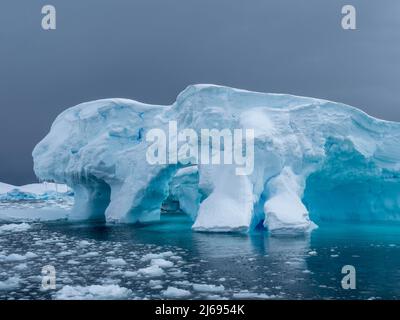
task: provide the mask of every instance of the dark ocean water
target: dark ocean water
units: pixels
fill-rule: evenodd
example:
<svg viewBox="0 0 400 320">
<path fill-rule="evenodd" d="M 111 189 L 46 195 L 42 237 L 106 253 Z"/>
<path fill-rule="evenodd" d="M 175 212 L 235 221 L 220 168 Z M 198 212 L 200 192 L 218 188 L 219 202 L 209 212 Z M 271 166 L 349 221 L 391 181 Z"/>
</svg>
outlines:
<svg viewBox="0 0 400 320">
<path fill-rule="evenodd" d="M 269 237 L 267 232 L 252 234 L 218 233 L 194 233 L 190 228 L 191 223 L 185 216 L 178 214 L 164 215 L 160 223 L 137 226 L 56 222 L 30 223 L 24 231 L 0 231 L 0 299 L 82 299 L 86 298 L 137 299 L 181 298 L 188 299 L 400 299 L 400 224 L 323 224 L 308 237 L 282 238 Z M 344 276 L 341 272 L 343 265 L 353 265 L 356 271 L 356 289 L 342 289 L 341 281 Z M 42 288 L 42 268 L 47 265 L 55 268 L 56 289 Z"/>
</svg>

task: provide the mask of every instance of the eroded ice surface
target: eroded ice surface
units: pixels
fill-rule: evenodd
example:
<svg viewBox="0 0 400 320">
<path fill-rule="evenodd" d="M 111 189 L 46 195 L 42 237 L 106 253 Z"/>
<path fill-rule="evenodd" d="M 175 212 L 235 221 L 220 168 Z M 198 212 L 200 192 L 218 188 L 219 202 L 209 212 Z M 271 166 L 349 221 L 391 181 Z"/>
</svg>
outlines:
<svg viewBox="0 0 400 320">
<path fill-rule="evenodd" d="M 114 222 L 145 222 L 159 220 L 161 207 L 166 200 L 178 201 L 182 210 L 192 217 L 194 230 L 211 231 L 252 230 L 263 224 L 272 234 L 303 233 L 313 229 L 316 223 L 324 220 L 367 221 L 395 221 L 400 219 L 400 186 L 399 182 L 400 156 L 400 124 L 376 119 L 355 108 L 342 104 L 318 99 L 279 94 L 259 93 L 211 85 L 193 85 L 184 90 L 170 106 L 150 105 L 126 99 L 106 99 L 81 104 L 64 111 L 54 122 L 49 133 L 33 150 L 35 172 L 40 179 L 66 184 L 75 191 L 75 206 L 69 219 L 103 219 Z M 167 132 L 169 121 L 177 121 L 180 130 L 190 127 L 198 132 L 202 129 L 255 129 L 255 157 L 254 170 L 251 175 L 237 176 L 231 166 L 196 165 L 189 157 L 185 165 L 149 165 L 145 156 L 149 144 L 144 137 L 150 129 L 159 128 Z"/>
</svg>

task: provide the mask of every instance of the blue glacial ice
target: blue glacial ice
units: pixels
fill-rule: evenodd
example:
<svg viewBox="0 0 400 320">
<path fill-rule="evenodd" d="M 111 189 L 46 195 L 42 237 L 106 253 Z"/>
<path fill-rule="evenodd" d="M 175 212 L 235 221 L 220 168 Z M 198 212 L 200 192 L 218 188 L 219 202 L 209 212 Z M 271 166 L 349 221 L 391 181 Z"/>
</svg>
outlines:
<svg viewBox="0 0 400 320">
<path fill-rule="evenodd" d="M 179 208 L 193 219 L 193 229 L 200 231 L 250 231 L 264 225 L 272 234 L 308 233 L 321 221 L 400 221 L 400 124 L 376 119 L 351 106 L 319 99 L 282 94 L 259 93 L 212 85 L 192 85 L 182 91 L 172 105 L 151 105 L 125 99 L 107 99 L 83 103 L 68 109 L 58 116 L 46 137 L 35 148 L 33 152 L 35 174 L 42 180 L 66 184 L 75 191 L 75 205 L 68 219 L 104 219 L 109 222 L 135 223 L 160 220 L 160 209 L 171 201 L 179 202 Z M 231 165 L 216 165 L 198 164 L 189 157 L 181 164 L 152 165 L 146 159 L 146 151 L 151 143 L 145 138 L 150 129 L 159 128 L 168 131 L 169 121 L 177 121 L 179 128 L 191 128 L 198 132 L 202 129 L 253 129 L 255 134 L 254 147 L 254 169 L 250 175 L 237 175 Z"/>
</svg>

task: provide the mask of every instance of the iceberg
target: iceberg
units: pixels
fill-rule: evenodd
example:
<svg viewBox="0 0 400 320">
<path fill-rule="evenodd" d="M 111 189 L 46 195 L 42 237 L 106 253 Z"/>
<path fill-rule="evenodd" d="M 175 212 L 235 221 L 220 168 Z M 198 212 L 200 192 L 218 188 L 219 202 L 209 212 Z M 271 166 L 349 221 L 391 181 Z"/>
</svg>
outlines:
<svg viewBox="0 0 400 320">
<path fill-rule="evenodd" d="M 0 201 L 8 202 L 19 201 L 38 201 L 55 200 L 74 195 L 73 192 L 67 186 L 63 184 L 49 183 L 37 183 L 20 186 L 15 186 L 8 184 L 0 182 Z"/>
<path fill-rule="evenodd" d="M 65 220 L 68 218 L 70 210 L 74 202 L 73 191 L 67 186 L 63 184 L 50 183 L 44 182 L 40 183 L 36 183 L 20 186 L 16 186 L 0 182 L 0 222 L 25 222 L 42 221 Z M 24 224 L 19 225 L 24 227 Z"/>
<path fill-rule="evenodd" d="M 309 233 L 319 222 L 336 220 L 351 221 L 400 221 L 400 123 L 376 119 L 356 108 L 343 104 L 320 99 L 281 94 L 261 93 L 213 85 L 191 85 L 181 92 L 172 105 L 152 105 L 126 99 L 104 99 L 80 104 L 65 111 L 56 118 L 47 136 L 34 148 L 33 155 L 35 173 L 39 179 L 64 184 L 74 190 L 75 204 L 69 219 L 101 219 L 111 223 L 134 223 L 160 220 L 161 208 L 173 202 L 179 203 L 179 208 L 193 219 L 193 229 L 199 231 L 251 231 L 266 227 L 271 234 L 281 235 Z M 189 128 L 200 135 L 203 129 L 254 130 L 254 166 L 249 174 L 238 175 L 234 163 L 217 164 L 201 163 L 190 154 L 181 154 L 178 163 L 153 164 L 145 157 L 152 144 L 147 138 L 152 129 L 167 131 L 172 120 L 182 129 Z M 211 146 L 210 154 L 217 152 L 227 153 L 229 142 L 225 141 Z M 196 141 L 185 142 L 178 140 L 181 146 L 186 143 L 192 146 Z"/>
</svg>

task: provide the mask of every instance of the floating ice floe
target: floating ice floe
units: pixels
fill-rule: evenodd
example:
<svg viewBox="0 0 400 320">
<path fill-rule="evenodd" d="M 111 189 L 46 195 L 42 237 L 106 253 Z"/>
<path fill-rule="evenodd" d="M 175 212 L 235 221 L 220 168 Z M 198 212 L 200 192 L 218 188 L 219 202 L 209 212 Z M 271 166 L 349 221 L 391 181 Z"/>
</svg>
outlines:
<svg viewBox="0 0 400 320">
<path fill-rule="evenodd" d="M 55 299 L 62 300 L 94 300 L 117 299 L 128 299 L 132 293 L 132 290 L 113 284 L 108 285 L 102 285 L 80 286 L 65 286 L 61 289 L 55 294 Z"/>
<path fill-rule="evenodd" d="M 14 253 L 7 255 L 0 254 L 0 262 L 17 262 L 24 261 L 29 259 L 36 258 L 37 256 L 36 254 L 31 252 L 27 252 L 27 253 L 23 255 Z"/>
<path fill-rule="evenodd" d="M 200 292 L 219 293 L 224 292 L 225 289 L 223 285 L 218 285 L 200 284 L 193 284 L 193 290 Z"/>
<path fill-rule="evenodd" d="M 190 296 L 191 294 L 191 292 L 187 290 L 181 289 L 174 287 L 170 286 L 166 289 L 168 290 L 163 291 L 162 294 L 165 298 L 173 299 L 186 298 Z"/>
<path fill-rule="evenodd" d="M 11 277 L 3 281 L 0 281 L 0 291 L 5 291 L 14 290 L 18 288 L 19 287 L 20 279 L 19 277 Z"/>
<path fill-rule="evenodd" d="M 155 265 L 160 267 L 161 268 L 170 268 L 174 266 L 174 263 L 170 261 L 160 258 L 156 259 L 152 259 L 151 261 L 151 265 Z"/>
<path fill-rule="evenodd" d="M 151 266 L 139 269 L 137 272 L 138 274 L 149 277 L 159 277 L 164 275 L 164 270 L 157 265 L 151 265 Z"/>
</svg>

